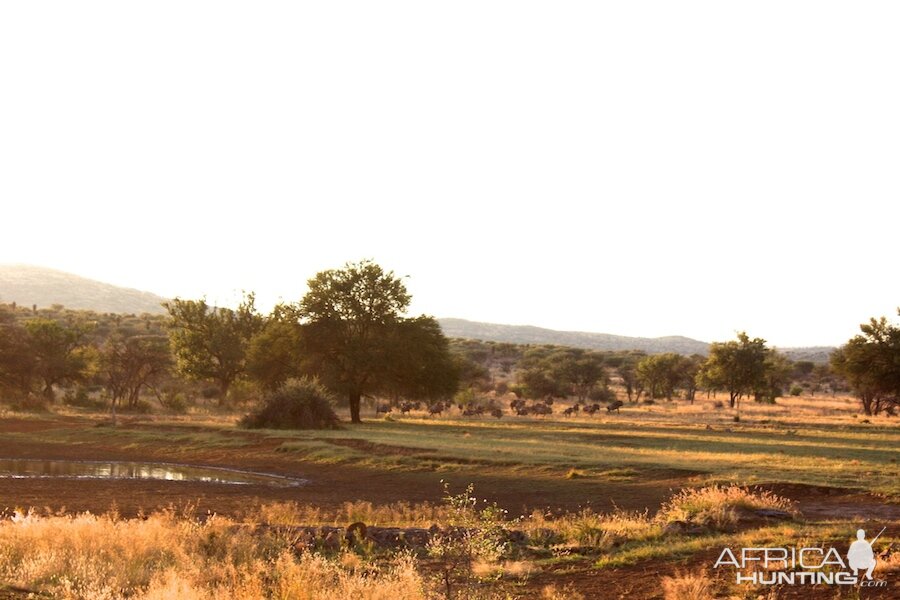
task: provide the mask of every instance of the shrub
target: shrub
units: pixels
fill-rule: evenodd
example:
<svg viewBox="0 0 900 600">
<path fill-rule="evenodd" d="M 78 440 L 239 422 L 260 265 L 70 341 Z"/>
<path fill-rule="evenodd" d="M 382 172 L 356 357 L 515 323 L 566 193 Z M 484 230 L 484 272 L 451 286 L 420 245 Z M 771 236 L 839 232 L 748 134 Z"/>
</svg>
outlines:
<svg viewBox="0 0 900 600">
<path fill-rule="evenodd" d="M 303 378 L 299 380 L 293 379 L 286 382 L 277 390 L 265 396 L 261 408 L 245 416 L 241 421 L 241 426 L 249 428 L 299 429 L 338 429 L 338 419 L 331 406 L 331 394 L 316 381 Z"/>
<path fill-rule="evenodd" d="M 95 409 L 101 409 L 106 408 L 106 402 L 92 398 L 88 389 L 84 387 L 79 387 L 75 389 L 67 389 L 63 397 L 63 403 L 68 406 Z"/>
<path fill-rule="evenodd" d="M 803 393 L 803 388 L 799 386 L 793 386 L 790 390 L 790 394 L 793 396 L 799 396 Z"/>
<path fill-rule="evenodd" d="M 740 512 L 764 509 L 795 512 L 791 501 L 766 490 L 752 490 L 734 484 L 726 486 L 715 485 L 701 488 L 683 489 L 664 504 L 657 515 L 657 520 L 665 523 L 677 521 L 720 527 L 734 525 L 740 518 Z"/>
<path fill-rule="evenodd" d="M 189 404 L 184 393 L 180 392 L 170 392 L 162 394 L 159 398 L 160 404 L 163 408 L 176 414 L 186 414 L 188 411 Z"/>
<path fill-rule="evenodd" d="M 664 593 L 665 600 L 715 600 L 716 596 L 712 580 L 702 572 L 696 573 L 677 573 L 673 576 L 669 576 L 663 577 L 661 581 Z"/>
<path fill-rule="evenodd" d="M 614 391 L 607 387 L 599 387 L 594 389 L 589 393 L 588 398 L 593 402 L 608 403 L 616 400 L 616 395 Z"/>
<path fill-rule="evenodd" d="M 462 493 L 455 495 L 450 493 L 448 484 L 444 482 L 445 500 L 448 507 L 448 528 L 430 539 L 427 546 L 427 553 L 436 563 L 440 586 L 448 600 L 454 597 L 472 597 L 468 595 L 453 594 L 456 587 L 471 588 L 473 574 L 477 576 L 475 565 L 480 563 L 480 572 L 489 573 L 510 550 L 505 529 L 507 512 L 495 504 L 480 506 L 474 494 L 474 487 L 471 483 Z"/>
</svg>

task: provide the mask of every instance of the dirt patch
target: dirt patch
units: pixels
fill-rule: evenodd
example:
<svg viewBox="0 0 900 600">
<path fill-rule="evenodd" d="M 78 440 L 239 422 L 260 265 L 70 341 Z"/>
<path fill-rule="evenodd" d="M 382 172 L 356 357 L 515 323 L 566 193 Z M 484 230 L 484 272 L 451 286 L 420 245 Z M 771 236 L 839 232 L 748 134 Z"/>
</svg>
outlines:
<svg viewBox="0 0 900 600">
<path fill-rule="evenodd" d="M 360 439 L 352 438 L 313 438 L 317 441 L 320 441 L 335 445 L 362 451 L 368 453 L 378 455 L 396 455 L 411 456 L 437 452 L 433 449 L 418 448 L 375 443 Z"/>
<path fill-rule="evenodd" d="M 51 420 L 37 419 L 5 418 L 0 418 L 0 432 L 11 433 L 31 433 L 55 430 L 78 428 L 86 426 L 85 421 L 77 418 L 55 417 Z"/>
<path fill-rule="evenodd" d="M 813 520 L 836 519 L 868 519 L 888 521 L 900 521 L 900 504 L 890 502 L 878 496 L 857 490 L 797 484 L 767 484 L 760 487 L 795 501 L 804 518 Z"/>
</svg>

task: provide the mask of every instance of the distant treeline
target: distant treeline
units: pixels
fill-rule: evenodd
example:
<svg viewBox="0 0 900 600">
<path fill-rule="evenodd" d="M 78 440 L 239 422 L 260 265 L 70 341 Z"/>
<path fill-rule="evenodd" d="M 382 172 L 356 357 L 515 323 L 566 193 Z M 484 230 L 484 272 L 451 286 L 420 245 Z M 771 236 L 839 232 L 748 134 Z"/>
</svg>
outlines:
<svg viewBox="0 0 900 600">
<path fill-rule="evenodd" d="M 870 321 L 857 336 L 833 354 L 830 366 L 792 360 L 767 346 L 765 340 L 740 333 L 735 340 L 710 344 L 708 355 L 648 354 L 638 351 L 599 351 L 559 346 L 447 339 L 434 317 L 405 317 L 411 299 L 401 279 L 368 260 L 319 273 L 309 281 L 309 292 L 295 304 L 279 304 L 267 316 L 258 312 L 252 292 L 234 310 L 212 306 L 201 300 L 176 299 L 164 304 L 167 315 L 126 315 L 70 310 L 58 305 L 42 309 L 0 303 L 0 392 L 8 403 L 36 409 L 61 399 L 69 404 L 114 409 L 147 410 L 151 398 L 166 410 L 183 411 L 199 398 L 215 399 L 222 405 L 251 401 L 297 377 L 314 377 L 332 392 L 346 398 L 352 422 L 359 422 L 361 401 L 375 398 L 397 407 L 426 402 L 428 406 L 456 406 L 465 414 L 503 414 L 504 402 L 521 408 L 525 399 L 543 404 L 534 414 L 548 414 L 554 399 L 573 399 L 578 405 L 615 401 L 614 386 L 631 402 L 683 399 L 692 403 L 698 393 L 727 393 L 730 406 L 739 412 L 742 399 L 773 403 L 778 396 L 854 390 L 866 414 L 894 413 L 900 396 L 900 330 L 883 319 Z"/>
</svg>

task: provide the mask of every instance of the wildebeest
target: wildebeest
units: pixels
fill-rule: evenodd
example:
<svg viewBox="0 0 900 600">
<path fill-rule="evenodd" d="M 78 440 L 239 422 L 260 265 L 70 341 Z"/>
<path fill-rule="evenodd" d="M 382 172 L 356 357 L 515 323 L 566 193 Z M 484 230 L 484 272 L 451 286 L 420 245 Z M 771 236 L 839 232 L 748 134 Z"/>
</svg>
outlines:
<svg viewBox="0 0 900 600">
<path fill-rule="evenodd" d="M 479 416 L 485 413 L 485 409 L 483 406 L 477 405 L 469 405 L 464 408 L 462 412 L 462 416 Z"/>
<path fill-rule="evenodd" d="M 530 407 L 530 413 L 537 415 L 545 415 L 552 414 L 552 408 L 548 405 L 544 403 L 536 403 Z"/>
<path fill-rule="evenodd" d="M 439 401 L 429 406 L 428 410 L 429 414 L 433 416 L 442 414 L 442 413 L 446 408 L 443 402 Z"/>
<path fill-rule="evenodd" d="M 607 411 L 611 413 L 614 409 L 617 413 L 619 410 L 624 404 L 621 400 L 617 400 L 608 405 L 607 407 Z"/>
<path fill-rule="evenodd" d="M 420 402 L 412 402 L 406 401 L 401 403 L 399 409 L 402 414 L 406 414 L 413 410 L 418 410 L 422 407 Z"/>
<path fill-rule="evenodd" d="M 601 409 L 599 404 L 592 404 L 594 405 L 586 406 L 583 410 L 583 412 L 587 413 L 588 415 L 592 415 Z"/>
<path fill-rule="evenodd" d="M 388 414 L 393 410 L 389 404 L 376 404 L 376 416 L 382 414 Z"/>
</svg>

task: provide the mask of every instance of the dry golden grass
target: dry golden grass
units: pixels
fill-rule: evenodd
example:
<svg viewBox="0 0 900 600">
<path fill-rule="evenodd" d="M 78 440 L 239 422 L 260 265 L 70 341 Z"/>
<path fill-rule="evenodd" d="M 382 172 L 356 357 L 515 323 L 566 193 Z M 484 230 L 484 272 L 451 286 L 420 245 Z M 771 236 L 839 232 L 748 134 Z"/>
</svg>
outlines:
<svg viewBox="0 0 900 600">
<path fill-rule="evenodd" d="M 582 594 L 567 587 L 560 588 L 552 584 L 542 588 L 541 600 L 584 600 L 584 596 Z"/>
<path fill-rule="evenodd" d="M 367 501 L 345 502 L 336 509 L 324 510 L 321 506 L 291 502 L 280 502 L 263 504 L 249 512 L 243 520 L 270 525 L 326 525 L 345 526 L 351 522 L 361 521 L 369 525 L 405 527 L 428 527 L 433 524 L 445 522 L 448 516 L 447 506 L 427 503 L 394 502 L 388 505 L 376 505 Z"/>
<path fill-rule="evenodd" d="M 713 582 L 707 576 L 701 572 L 695 573 L 678 573 L 673 576 L 663 577 L 661 581 L 665 600 L 716 600 Z"/>
<path fill-rule="evenodd" d="M 740 518 L 740 511 L 747 510 L 769 509 L 794 512 L 792 502 L 769 491 L 751 490 L 735 485 L 722 486 L 715 485 L 702 488 L 684 489 L 662 505 L 656 519 L 663 522 L 681 521 L 717 527 L 733 526 Z"/>
<path fill-rule="evenodd" d="M 879 573 L 883 575 L 889 573 L 900 573 L 900 548 L 895 544 L 890 545 L 892 551 L 885 557 L 879 557 L 874 572 Z"/>
<path fill-rule="evenodd" d="M 536 511 L 520 522 L 520 527 L 539 545 L 564 545 L 587 546 L 602 549 L 608 549 L 625 540 L 639 541 L 656 538 L 661 535 L 662 527 L 651 518 L 647 512 L 619 511 L 608 513 L 597 513 L 587 510 L 576 513 L 568 514 L 550 520 L 540 512 Z"/>
<path fill-rule="evenodd" d="M 163 512 L 141 519 L 121 519 L 114 515 L 40 516 L 22 513 L 0 523 L 0 580 L 20 586 L 45 590 L 55 597 L 100 600 L 127 597 L 139 600 L 173 598 L 190 600 L 279 598 L 300 600 L 353 599 L 378 600 L 416 600 L 426 598 L 426 587 L 413 558 L 403 554 L 390 561 L 365 564 L 345 557 L 329 558 L 313 554 L 295 556 L 282 540 L 235 527 L 234 521 L 214 517 L 202 523 Z"/>
</svg>

